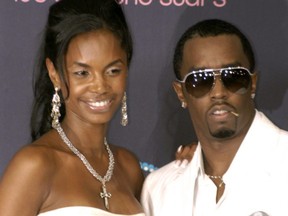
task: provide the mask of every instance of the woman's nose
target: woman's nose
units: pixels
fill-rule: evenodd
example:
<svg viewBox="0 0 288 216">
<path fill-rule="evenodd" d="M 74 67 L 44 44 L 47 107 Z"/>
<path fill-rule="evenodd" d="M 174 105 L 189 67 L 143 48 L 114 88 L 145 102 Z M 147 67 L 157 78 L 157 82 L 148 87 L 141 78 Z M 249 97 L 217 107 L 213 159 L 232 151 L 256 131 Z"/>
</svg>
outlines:
<svg viewBox="0 0 288 216">
<path fill-rule="evenodd" d="M 90 83 L 90 91 L 98 93 L 102 93 L 106 91 L 108 86 L 107 80 L 106 80 L 104 76 L 100 75 L 96 76 L 94 76 Z"/>
</svg>

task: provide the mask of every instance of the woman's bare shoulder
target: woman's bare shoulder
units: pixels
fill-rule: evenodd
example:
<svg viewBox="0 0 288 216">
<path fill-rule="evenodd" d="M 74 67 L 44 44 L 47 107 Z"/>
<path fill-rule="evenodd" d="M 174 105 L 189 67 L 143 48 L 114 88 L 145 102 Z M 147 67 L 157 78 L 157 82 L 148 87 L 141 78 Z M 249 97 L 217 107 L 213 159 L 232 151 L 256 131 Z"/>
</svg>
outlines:
<svg viewBox="0 0 288 216">
<path fill-rule="evenodd" d="M 139 161 L 136 155 L 131 151 L 123 147 L 113 145 L 112 148 L 115 155 L 115 156 L 122 166 L 127 166 L 128 163 L 130 165 L 128 166 L 133 166 L 140 167 L 139 165 Z"/>
<path fill-rule="evenodd" d="M 15 176 L 16 172 L 18 177 L 32 178 L 29 176 L 33 176 L 33 180 L 44 178 L 42 179 L 48 179 L 53 173 L 55 168 L 56 160 L 56 155 L 57 149 L 50 143 L 54 141 L 48 136 L 46 136 L 30 144 L 23 146 L 13 157 L 9 163 L 4 173 L 3 178 L 14 178 L 12 177 L 18 178 Z"/>
<path fill-rule="evenodd" d="M 141 170 L 139 161 L 135 154 L 133 153 L 129 150 L 125 148 L 117 146 L 112 146 L 112 150 L 114 154 L 120 168 L 125 175 L 128 181 L 132 187 L 134 192 L 134 194 L 139 200 L 144 178 L 144 176 L 142 170 Z"/>
<path fill-rule="evenodd" d="M 40 139 L 37 141 L 23 147 L 16 153 L 9 163 L 0 180 L 0 213 L 6 213 L 5 208 L 9 212 L 14 212 L 16 214 L 25 208 L 25 205 L 30 206 L 31 213 L 37 211 L 49 194 L 52 181 L 55 169 L 56 168 L 55 151 L 51 145 L 45 143 L 45 139 Z"/>
<path fill-rule="evenodd" d="M 12 174 L 17 173 L 17 176 L 26 177 L 28 180 L 33 175 L 33 181 L 40 180 L 44 180 L 49 181 L 55 172 L 55 169 L 57 169 L 57 163 L 59 156 L 59 151 L 62 150 L 58 147 L 59 145 L 57 138 L 53 133 L 48 133 L 44 135 L 37 140 L 30 144 L 23 146 L 13 157 L 9 163 L 4 173 L 3 178 L 8 177 L 10 178 L 17 177 Z"/>
</svg>

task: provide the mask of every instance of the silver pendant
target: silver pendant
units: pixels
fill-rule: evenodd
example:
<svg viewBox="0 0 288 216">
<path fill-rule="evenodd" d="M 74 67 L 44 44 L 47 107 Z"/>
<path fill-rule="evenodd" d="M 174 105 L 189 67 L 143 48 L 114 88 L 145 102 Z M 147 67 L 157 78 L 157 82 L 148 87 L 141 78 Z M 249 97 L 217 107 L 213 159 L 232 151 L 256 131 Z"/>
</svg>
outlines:
<svg viewBox="0 0 288 216">
<path fill-rule="evenodd" d="M 112 194 L 111 196 L 111 193 L 107 192 L 105 184 L 102 184 L 102 192 L 100 192 L 100 196 L 104 201 L 105 207 L 108 211 L 109 209 L 109 205 L 108 198 L 111 198 Z"/>
</svg>

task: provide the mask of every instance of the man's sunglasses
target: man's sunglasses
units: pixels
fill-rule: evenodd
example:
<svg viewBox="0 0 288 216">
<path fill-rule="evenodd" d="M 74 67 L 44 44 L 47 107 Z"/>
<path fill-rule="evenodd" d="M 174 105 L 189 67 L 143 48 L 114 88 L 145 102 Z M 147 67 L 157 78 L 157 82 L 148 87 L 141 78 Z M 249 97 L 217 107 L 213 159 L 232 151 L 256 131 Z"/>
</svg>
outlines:
<svg viewBox="0 0 288 216">
<path fill-rule="evenodd" d="M 176 80 L 179 82 L 185 84 L 186 89 L 189 94 L 198 98 L 203 96 L 210 92 L 213 87 L 214 87 L 215 83 L 216 76 L 220 76 L 223 84 L 229 91 L 238 94 L 242 94 L 246 93 L 251 83 L 251 76 L 253 75 L 247 68 L 241 67 L 229 67 L 227 68 L 198 70 L 190 72 L 186 74 L 183 80 Z"/>
</svg>

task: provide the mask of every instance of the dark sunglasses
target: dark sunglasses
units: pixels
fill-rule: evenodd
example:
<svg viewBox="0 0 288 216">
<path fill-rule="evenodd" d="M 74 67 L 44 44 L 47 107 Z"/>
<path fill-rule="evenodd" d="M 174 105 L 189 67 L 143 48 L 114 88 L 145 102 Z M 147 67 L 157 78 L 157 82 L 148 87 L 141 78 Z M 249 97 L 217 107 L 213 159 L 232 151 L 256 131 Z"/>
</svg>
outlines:
<svg viewBox="0 0 288 216">
<path fill-rule="evenodd" d="M 196 97 L 201 97 L 205 95 L 210 92 L 214 85 L 216 76 L 220 76 L 222 82 L 226 89 L 227 89 L 231 92 L 238 94 L 242 94 L 246 93 L 251 83 L 251 76 L 253 75 L 247 68 L 241 67 L 229 67 L 227 68 L 198 70 L 190 72 L 186 74 L 183 80 L 176 80 L 179 82 L 185 84 L 186 89 L 188 93 Z"/>
</svg>

